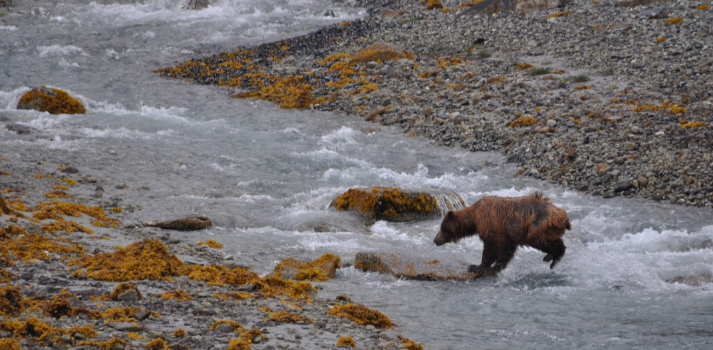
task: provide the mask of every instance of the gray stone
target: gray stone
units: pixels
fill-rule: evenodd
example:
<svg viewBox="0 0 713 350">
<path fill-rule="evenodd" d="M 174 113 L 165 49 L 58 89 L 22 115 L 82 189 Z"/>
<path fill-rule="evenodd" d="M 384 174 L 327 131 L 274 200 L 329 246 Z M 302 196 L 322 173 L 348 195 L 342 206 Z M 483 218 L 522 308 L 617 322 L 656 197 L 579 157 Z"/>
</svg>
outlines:
<svg viewBox="0 0 713 350">
<path fill-rule="evenodd" d="M 117 298 L 118 301 L 135 301 L 139 300 L 139 296 L 138 292 L 134 289 L 130 289 L 118 295 Z"/>
<path fill-rule="evenodd" d="M 217 326 L 215 330 L 222 333 L 229 333 L 233 332 L 234 328 L 233 325 L 224 323 Z"/>
<path fill-rule="evenodd" d="M 546 124 L 548 127 L 552 127 L 552 128 L 556 127 L 557 123 L 555 120 L 551 119 L 547 120 Z"/>
<path fill-rule="evenodd" d="M 632 185 L 629 180 L 623 180 L 616 182 L 614 185 L 614 192 L 618 192 L 625 191 L 631 188 L 633 186 Z"/>
</svg>

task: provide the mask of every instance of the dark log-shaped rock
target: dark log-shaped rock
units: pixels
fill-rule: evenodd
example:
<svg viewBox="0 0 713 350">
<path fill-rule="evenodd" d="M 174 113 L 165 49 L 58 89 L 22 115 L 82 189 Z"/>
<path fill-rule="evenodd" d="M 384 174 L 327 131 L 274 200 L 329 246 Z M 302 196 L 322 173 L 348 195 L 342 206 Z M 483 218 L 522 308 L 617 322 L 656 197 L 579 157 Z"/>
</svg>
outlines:
<svg viewBox="0 0 713 350">
<path fill-rule="evenodd" d="M 168 221 L 158 221 L 143 223 L 144 226 L 158 227 L 163 229 L 184 230 L 199 230 L 214 226 L 213 225 L 212 222 L 208 217 L 200 216 L 193 217 L 189 217 L 176 220 Z"/>
<path fill-rule="evenodd" d="M 369 253 L 361 252 L 356 254 L 354 267 L 363 271 L 367 271 L 393 274 L 395 277 L 414 280 L 429 280 L 433 281 L 442 280 L 471 280 L 481 277 L 477 274 L 468 272 L 469 263 L 450 258 L 433 259 L 416 256 L 405 253 Z"/>
</svg>

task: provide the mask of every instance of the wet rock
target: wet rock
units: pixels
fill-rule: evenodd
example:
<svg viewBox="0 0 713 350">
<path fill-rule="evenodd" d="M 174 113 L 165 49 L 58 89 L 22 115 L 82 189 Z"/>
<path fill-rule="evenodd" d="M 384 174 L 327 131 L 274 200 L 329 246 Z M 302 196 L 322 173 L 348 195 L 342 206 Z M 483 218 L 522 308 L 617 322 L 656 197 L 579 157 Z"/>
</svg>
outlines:
<svg viewBox="0 0 713 350">
<path fill-rule="evenodd" d="M 18 124 L 8 124 L 7 123 L 6 128 L 8 131 L 12 131 L 18 134 L 28 134 L 38 132 L 38 130 L 27 126 L 25 126 Z"/>
<path fill-rule="evenodd" d="M 465 262 L 449 258 L 433 259 L 425 258 L 402 253 L 370 253 L 360 252 L 356 254 L 354 267 L 363 271 L 367 271 L 384 273 L 388 273 L 400 278 L 416 280 L 428 280 L 432 281 L 441 280 L 470 280 L 478 278 L 478 275 L 467 271 L 470 264 Z"/>
<path fill-rule="evenodd" d="M 283 259 L 280 263 L 275 266 L 275 273 L 279 276 L 286 279 L 317 281 L 326 281 L 334 277 L 337 269 L 341 268 L 340 261 L 340 257 L 330 254 L 326 254 L 321 257 L 311 262 L 304 262 L 298 261 L 293 258 Z"/>
<path fill-rule="evenodd" d="M 211 0 L 191 0 L 182 8 L 190 10 L 201 10 L 206 8 L 212 4 Z"/>
<path fill-rule="evenodd" d="M 421 220 L 436 217 L 448 210 L 457 210 L 466 206 L 463 200 L 458 194 L 451 192 L 443 192 L 432 190 L 407 190 L 395 188 L 374 187 L 365 189 L 350 189 L 339 197 L 332 201 L 330 206 L 342 211 L 352 211 L 369 220 L 406 221 Z"/>
<path fill-rule="evenodd" d="M 628 190 L 633 186 L 629 180 L 622 180 L 617 182 L 614 185 L 614 192 L 620 192 Z"/>
<path fill-rule="evenodd" d="M 233 332 L 234 328 L 232 324 L 225 323 L 217 326 L 215 330 L 218 332 L 223 333 L 229 333 Z"/>
<path fill-rule="evenodd" d="M 680 276 L 670 279 L 666 280 L 667 283 L 678 283 L 685 284 L 696 287 L 711 283 L 713 283 L 713 276 L 710 274 L 700 275 Z"/>
<path fill-rule="evenodd" d="M 23 95 L 17 105 L 17 109 L 35 110 L 52 114 L 83 114 L 87 112 L 82 104 L 75 98 L 61 90 L 42 86 L 34 88 Z"/>
<path fill-rule="evenodd" d="M 79 170 L 77 168 L 69 166 L 71 167 L 62 168 L 61 172 L 68 174 L 75 174 L 79 173 Z"/>
<path fill-rule="evenodd" d="M 117 298 L 118 301 L 136 301 L 140 299 L 138 291 L 134 289 L 130 289 L 118 295 Z"/>
<path fill-rule="evenodd" d="M 208 217 L 200 216 L 196 216 L 194 217 L 189 217 L 181 219 L 169 221 L 164 221 L 144 222 L 142 225 L 152 227 L 157 227 L 165 229 L 182 230 L 199 230 L 211 227 L 213 226 L 212 221 Z"/>
</svg>

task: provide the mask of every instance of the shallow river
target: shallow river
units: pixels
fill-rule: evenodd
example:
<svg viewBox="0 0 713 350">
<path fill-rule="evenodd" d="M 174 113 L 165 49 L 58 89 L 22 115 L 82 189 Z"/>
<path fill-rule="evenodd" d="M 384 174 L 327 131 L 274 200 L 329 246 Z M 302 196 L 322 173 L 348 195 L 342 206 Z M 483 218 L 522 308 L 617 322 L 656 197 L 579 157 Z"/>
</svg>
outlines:
<svg viewBox="0 0 713 350">
<path fill-rule="evenodd" d="M 515 167 L 496 154 L 437 147 L 423 139 L 406 137 L 397 130 L 362 122 L 358 118 L 318 112 L 283 110 L 267 102 L 233 99 L 223 90 L 159 77 L 151 71 L 176 62 L 253 43 L 281 39 L 366 15 L 358 9 L 344 9 L 323 1 L 225 1 L 202 11 L 182 11 L 185 1 L 101 2 L 18 1 L 12 12 L 0 18 L 0 117 L 40 130 L 36 135 L 17 135 L 0 128 L 0 157 L 59 162 L 79 167 L 82 173 L 129 185 L 122 198 L 124 204 L 140 205 L 144 210 L 123 214 L 124 223 L 195 214 L 211 216 L 217 227 L 197 234 L 196 241 L 212 234 L 237 261 L 267 272 L 282 258 L 313 259 L 330 252 L 352 262 L 357 251 L 403 252 L 430 257 L 453 257 L 479 264 L 483 245 L 475 238 L 437 248 L 432 242 L 441 220 L 407 223 L 378 222 L 368 228 L 349 215 L 329 210 L 330 201 L 348 188 L 370 186 L 455 190 L 470 204 L 485 195 L 520 196 L 539 189 L 569 213 L 573 229 L 564 236 L 567 254 L 553 271 L 541 260 L 544 254 L 532 249 L 519 250 L 510 266 L 497 277 L 470 282 L 419 282 L 343 268 L 334 280 L 322 284 L 324 298 L 346 293 L 355 301 L 384 312 L 399 325 L 405 335 L 430 349 L 713 349 L 713 285 L 692 286 L 665 282 L 678 276 L 710 276 L 713 265 L 713 214 L 705 210 L 635 200 L 594 198 L 542 182 L 514 176 Z M 52 115 L 15 109 L 18 99 L 31 86 L 59 87 L 78 97 L 88 108 L 87 115 Z M 337 232 L 314 232 L 313 226 L 326 224 L 343 228 Z M 324 17 L 325 9 L 333 10 L 337 17 Z"/>
</svg>

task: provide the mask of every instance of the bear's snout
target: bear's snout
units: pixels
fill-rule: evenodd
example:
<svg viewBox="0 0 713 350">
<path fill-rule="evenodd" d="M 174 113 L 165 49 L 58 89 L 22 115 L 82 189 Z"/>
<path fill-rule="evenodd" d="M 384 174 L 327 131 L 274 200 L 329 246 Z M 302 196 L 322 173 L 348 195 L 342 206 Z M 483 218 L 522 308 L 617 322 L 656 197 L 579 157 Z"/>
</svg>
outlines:
<svg viewBox="0 0 713 350">
<path fill-rule="evenodd" d="M 434 238 L 433 242 L 438 246 L 444 245 L 445 241 L 442 237 L 442 233 L 440 231 L 437 236 Z"/>
</svg>

